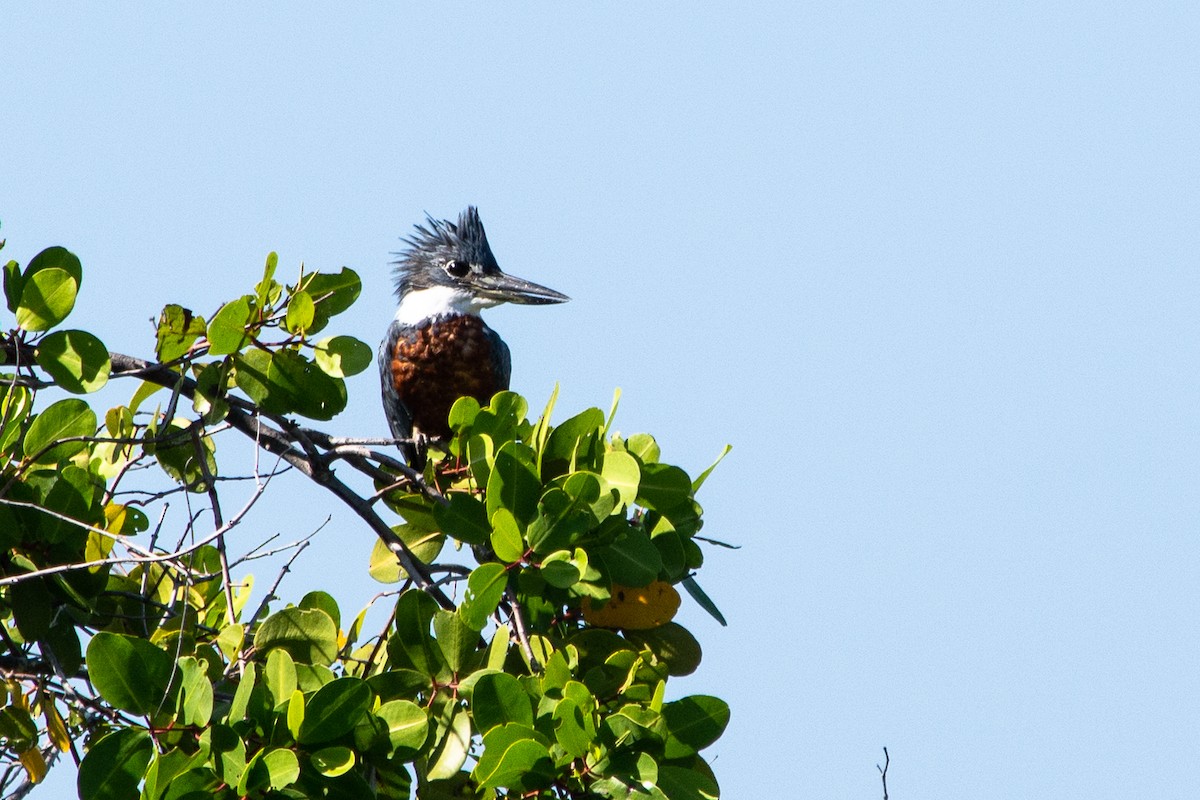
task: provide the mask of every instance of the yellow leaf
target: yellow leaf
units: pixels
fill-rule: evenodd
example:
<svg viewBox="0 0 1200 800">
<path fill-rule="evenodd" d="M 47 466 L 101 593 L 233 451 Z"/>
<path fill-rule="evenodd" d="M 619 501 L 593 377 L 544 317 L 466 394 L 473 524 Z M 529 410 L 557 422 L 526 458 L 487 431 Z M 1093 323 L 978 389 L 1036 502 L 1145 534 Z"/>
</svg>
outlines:
<svg viewBox="0 0 1200 800">
<path fill-rule="evenodd" d="M 584 620 L 594 626 L 635 630 L 656 628 L 672 620 L 680 606 L 680 596 L 671 584 L 658 580 L 644 587 L 627 587 L 615 584 L 611 588 L 610 600 L 603 607 L 593 607 L 589 598 L 584 598 L 582 608 Z"/>
<path fill-rule="evenodd" d="M 47 773 L 47 765 L 39 748 L 35 745 L 19 755 L 19 760 L 27 772 L 32 783 L 36 784 L 41 782 Z"/>
<path fill-rule="evenodd" d="M 44 715 L 50 740 L 61 752 L 67 752 L 70 747 L 70 739 L 65 725 L 53 701 L 49 700 L 44 703 Z"/>
</svg>

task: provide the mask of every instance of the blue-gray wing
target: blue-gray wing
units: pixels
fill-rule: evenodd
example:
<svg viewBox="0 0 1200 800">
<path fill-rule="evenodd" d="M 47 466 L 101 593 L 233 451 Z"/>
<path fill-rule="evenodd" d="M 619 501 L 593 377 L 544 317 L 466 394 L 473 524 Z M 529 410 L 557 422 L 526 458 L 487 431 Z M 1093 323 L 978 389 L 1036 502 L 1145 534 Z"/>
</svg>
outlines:
<svg viewBox="0 0 1200 800">
<path fill-rule="evenodd" d="M 493 374 L 496 380 L 497 391 L 506 390 L 510 387 L 511 371 L 511 354 L 509 348 L 495 331 L 485 325 L 485 331 L 489 339 L 492 358 Z"/>
<path fill-rule="evenodd" d="M 398 341 L 404 334 L 403 328 L 397 323 L 393 321 L 380 347 L 378 357 L 382 394 L 382 403 L 392 437 L 399 439 L 410 439 L 412 435 L 412 416 L 408 408 L 398 395 L 393 380 L 391 365 Z M 407 460 L 416 449 L 402 445 L 401 448 Z"/>
</svg>

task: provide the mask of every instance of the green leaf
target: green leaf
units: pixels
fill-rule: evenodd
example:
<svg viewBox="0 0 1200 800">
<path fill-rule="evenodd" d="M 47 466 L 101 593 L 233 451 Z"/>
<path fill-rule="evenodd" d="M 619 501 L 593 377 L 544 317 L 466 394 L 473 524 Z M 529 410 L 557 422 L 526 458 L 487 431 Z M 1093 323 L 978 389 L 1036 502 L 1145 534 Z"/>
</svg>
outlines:
<svg viewBox="0 0 1200 800">
<path fill-rule="evenodd" d="M 297 290 L 291 296 L 288 302 L 284 323 L 285 329 L 293 334 L 308 330 L 312 325 L 314 320 L 315 308 L 312 297 L 307 291 Z"/>
<path fill-rule="evenodd" d="M 648 508 L 664 511 L 686 503 L 690 500 L 692 492 L 692 483 L 685 471 L 675 466 L 655 463 L 642 465 L 637 501 Z"/>
<path fill-rule="evenodd" d="M 732 445 L 726 444 L 724 448 L 713 463 L 696 478 L 692 484 L 692 490 L 693 494 L 699 490 L 708 477 L 713 471 L 729 453 L 732 449 Z"/>
<path fill-rule="evenodd" d="M 632 587 L 646 586 L 657 577 L 662 567 L 661 558 L 658 551 L 645 533 L 638 529 L 630 529 L 627 533 L 616 540 L 609 546 L 600 550 L 600 555 L 607 566 L 613 582 Z"/>
<path fill-rule="evenodd" d="M 437 716 L 435 721 L 437 726 L 432 750 L 428 757 L 427 779 L 432 781 L 446 779 L 456 775 L 466 761 L 471 743 L 471 729 L 470 718 L 465 709 L 456 704 L 447 704 Z"/>
<path fill-rule="evenodd" d="M 504 565 L 492 561 L 481 565 L 472 571 L 468 579 L 467 589 L 459 611 L 467 625 L 480 632 L 486 625 L 489 618 L 496 609 L 502 597 L 507 584 L 508 573 Z"/>
<path fill-rule="evenodd" d="M 156 339 L 156 356 L 160 362 L 169 362 L 179 358 L 186 354 L 197 339 L 205 333 L 205 322 L 203 317 L 194 316 L 192 311 L 176 304 L 167 304 L 161 313 L 158 321 Z"/>
<path fill-rule="evenodd" d="M 423 708 L 408 700 L 394 700 L 382 704 L 374 713 L 386 725 L 390 746 L 393 751 L 402 748 L 411 751 L 419 749 L 424 743 L 428 735 L 429 717 Z"/>
<path fill-rule="evenodd" d="M 250 295 L 245 295 L 235 300 L 225 303 L 212 318 L 207 327 L 207 337 L 209 345 L 209 355 L 218 356 L 231 354 L 239 351 L 249 341 L 246 329 L 251 320 L 255 298 Z"/>
<path fill-rule="evenodd" d="M 372 694 L 368 685 L 359 678 L 345 677 L 334 680 L 319 689 L 306 704 L 304 721 L 301 726 L 298 741 L 303 744 L 312 744 L 331 740 L 351 731 L 368 709 Z"/>
<path fill-rule="evenodd" d="M 727 623 L 723 615 L 715 604 L 707 595 L 695 580 L 689 576 L 681 581 L 682 584 L 692 598 L 717 621 L 723 626 L 727 626 Z"/>
<path fill-rule="evenodd" d="M 610 486 L 618 491 L 620 495 L 620 502 L 624 507 L 632 506 L 637 498 L 641 475 L 641 469 L 636 458 L 625 452 L 615 450 L 605 453 L 602 464 L 601 475 Z"/>
<path fill-rule="evenodd" d="M 278 265 L 278 257 L 276 252 L 272 251 L 266 257 L 263 276 L 255 288 L 257 305 L 261 308 L 265 308 L 277 301 L 282 287 L 273 279 Z"/>
<path fill-rule="evenodd" d="M 444 545 L 446 536 L 439 532 L 428 532 L 408 524 L 401 524 L 391 528 L 407 546 L 414 556 L 424 563 L 429 564 L 437 557 Z M 376 538 L 369 561 L 369 574 L 376 580 L 383 583 L 397 583 L 408 576 L 399 563 L 395 555 L 382 540 Z"/>
<path fill-rule="evenodd" d="M 681 676 L 692 674 L 700 664 L 702 653 L 700 644 L 687 629 L 675 622 L 668 622 L 653 629 L 626 630 L 622 633 L 626 639 L 638 644 L 654 653 L 655 657 L 667 664 L 669 676 Z"/>
<path fill-rule="evenodd" d="M 12 609 L 13 619 L 23 639 L 30 642 L 45 638 L 49 631 L 55 612 L 54 602 L 44 578 L 22 580 L 9 588 L 9 603 Z"/>
<path fill-rule="evenodd" d="M 51 462 L 69 457 L 88 447 L 86 442 L 68 442 L 55 447 L 50 447 L 54 442 L 68 438 L 93 436 L 97 429 L 97 419 L 95 413 L 84 401 L 72 397 L 53 403 L 34 419 L 25 436 L 24 451 L 27 457 L 36 457 L 39 462 Z"/>
<path fill-rule="evenodd" d="M 559 392 L 559 386 L 556 382 L 550 397 L 542 413 L 535 424 L 529 440 L 538 456 L 538 464 L 540 473 L 541 463 L 552 427 L 550 423 L 552 412 L 556 404 Z"/>
<path fill-rule="evenodd" d="M 266 663 L 263 669 L 263 678 L 274 700 L 275 709 L 279 709 L 289 702 L 297 687 L 297 674 L 294 661 L 285 648 L 277 647 L 268 652 Z"/>
<path fill-rule="evenodd" d="M 493 550 L 500 561 L 507 563 L 514 563 L 520 561 L 525 555 L 525 545 L 516 521 L 511 512 L 502 508 L 497 510 L 492 519 L 492 531 L 489 538 Z"/>
<path fill-rule="evenodd" d="M 300 770 L 299 762 L 295 753 L 291 749 L 279 748 L 267 752 L 262 759 L 262 763 L 267 770 L 269 776 L 268 781 L 271 788 L 277 790 L 281 790 L 292 784 L 299 778 Z"/>
<path fill-rule="evenodd" d="M 376 694 L 384 701 L 399 698 L 415 698 L 420 693 L 430 688 L 431 682 L 430 676 L 412 669 L 396 668 L 389 668 L 387 671 L 375 674 L 368 678 L 368 683 Z"/>
<path fill-rule="evenodd" d="M 337 629 L 332 619 L 323 611 L 312 609 L 285 608 L 268 617 L 258 629 L 254 641 L 256 649 L 263 654 L 276 647 L 285 649 L 295 662 L 326 666 L 333 663 L 337 655 Z"/>
<path fill-rule="evenodd" d="M 590 480 L 574 482 L 573 489 L 581 490 L 581 494 L 573 495 L 564 490 L 552 487 L 543 494 L 538 505 L 538 516 L 528 528 L 527 537 L 530 547 L 540 555 L 571 546 L 592 526 L 594 520 L 590 505 L 599 495 L 599 483 L 595 476 L 588 473 L 577 473 L 570 478 L 585 478 Z"/>
<path fill-rule="evenodd" d="M 463 669 L 470 655 L 474 653 L 479 639 L 479 632 L 467 626 L 459 615 L 451 611 L 439 610 L 433 618 L 433 626 L 437 644 L 450 670 L 456 674 Z"/>
<path fill-rule="evenodd" d="M 525 692 L 517 678 L 507 673 L 500 672 L 483 675 L 474 685 L 470 698 L 471 710 L 478 730 L 485 733 L 497 726 L 512 722 L 533 726 L 533 713 L 532 698 Z"/>
<path fill-rule="evenodd" d="M 177 416 L 163 434 L 176 433 L 169 440 L 146 446 L 147 452 L 152 452 L 162 468 L 170 477 L 194 492 L 208 491 L 207 478 L 218 474 L 214 453 L 215 447 L 211 436 L 202 436 L 197 443 L 189 429 L 202 430 L 201 422 L 191 422 Z"/>
<path fill-rule="evenodd" d="M 66 318 L 73 308 L 78 290 L 78 282 L 64 270 L 56 268 L 41 270 L 24 281 L 20 303 L 16 312 L 17 324 L 24 330 L 34 332 L 48 330 Z"/>
<path fill-rule="evenodd" d="M 488 522 L 488 511 L 483 502 L 468 493 L 455 491 L 447 493 L 448 505 L 439 505 L 434 507 L 434 516 L 441 528 L 442 532 L 466 544 L 481 544 L 488 541 L 492 529 Z"/>
<path fill-rule="evenodd" d="M 148 732 L 137 728 L 124 728 L 108 734 L 95 743 L 89 750 L 80 765 L 77 780 L 78 797 L 82 800 L 131 800 L 138 797 L 138 787 L 144 776 L 154 750 Z"/>
<path fill-rule="evenodd" d="M 241 679 L 237 685 L 227 718 L 230 724 L 242 721 L 246 718 L 249 705 L 257 680 L 257 669 L 255 663 L 247 663 Z"/>
<path fill-rule="evenodd" d="M 430 623 L 439 609 L 436 601 L 423 591 L 409 589 L 402 594 L 396 605 L 395 614 L 396 635 L 391 641 L 392 646 L 399 646 L 414 668 L 425 675 L 433 675 L 438 672 L 439 664 L 438 656 L 430 631 Z"/>
<path fill-rule="evenodd" d="M 476 434 L 469 437 L 467 441 L 467 458 L 471 474 L 477 485 L 486 487 L 494 460 L 494 442 L 488 434 Z"/>
<path fill-rule="evenodd" d="M 329 318 L 346 310 L 356 301 L 361 291 L 361 280 L 353 270 L 343 267 L 338 274 L 322 273 L 315 273 L 305 277 L 300 288 L 306 291 L 314 301 L 314 320 L 308 332 L 320 331 L 328 322 Z"/>
<path fill-rule="evenodd" d="M 660 447 L 652 436 L 648 434 L 640 433 L 631 435 L 625 442 L 626 450 L 639 458 L 643 464 L 658 463 L 661 454 Z"/>
<path fill-rule="evenodd" d="M 294 738 L 298 739 L 305 719 L 305 700 L 304 693 L 297 687 L 292 692 L 287 704 L 285 717 L 288 730 Z"/>
<path fill-rule="evenodd" d="M 33 404 L 33 394 L 29 389 L 0 381 L 0 420 L 4 420 L 4 424 L 0 426 L 0 453 L 9 454 L 24 429 L 23 425 L 32 410 Z"/>
<path fill-rule="evenodd" d="M 324 611 L 333 620 L 335 627 L 340 628 L 341 622 L 340 609 L 335 599 L 329 593 L 319 590 L 313 590 L 304 595 L 297 607 L 308 609 L 318 609 Z"/>
<path fill-rule="evenodd" d="M 543 559 L 540 568 L 541 574 L 548 584 L 560 588 L 569 588 L 581 579 L 583 573 L 572 560 L 572 553 L 567 550 L 559 550 L 550 554 Z"/>
<path fill-rule="evenodd" d="M 203 727 L 208 724 L 212 714 L 214 697 L 212 684 L 207 675 L 205 663 L 191 656 L 184 656 L 177 661 L 182 674 L 181 686 L 182 692 L 182 714 L 180 720 L 183 724 Z"/>
<path fill-rule="evenodd" d="M 493 467 L 488 478 L 486 496 L 487 500 L 486 519 L 492 518 L 498 508 L 507 508 L 522 525 L 528 525 L 537 515 L 537 505 L 542 487 L 534 463 L 534 456 L 529 447 L 513 441 L 505 442 L 496 452 Z"/>
<path fill-rule="evenodd" d="M 604 413 L 597 408 L 589 408 L 553 429 L 546 444 L 541 463 L 543 476 L 550 478 L 572 471 L 578 467 L 591 467 L 591 455 L 605 423 Z"/>
<path fill-rule="evenodd" d="M 149 714 L 161 707 L 170 707 L 166 697 L 174 666 L 170 656 L 145 639 L 102 631 L 89 642 L 86 659 L 90 680 L 105 701 L 122 710 L 139 715 Z"/>
<path fill-rule="evenodd" d="M 345 378 L 362 372 L 371 365 L 374 355 L 370 347 L 356 338 L 342 335 L 323 339 L 315 344 L 315 362 L 327 374 L 336 378 Z"/>
<path fill-rule="evenodd" d="M 669 800 L 718 800 L 720 792 L 718 785 L 710 775 L 693 769 L 671 765 L 661 765 L 658 771 L 657 786 Z"/>
<path fill-rule="evenodd" d="M 27 710 L 11 705 L 0 710 L 0 737 L 4 742 L 6 748 L 11 747 L 15 749 L 32 747 L 37 741 L 38 735 L 38 727 Z"/>
<path fill-rule="evenodd" d="M 555 705 L 553 713 L 556 740 L 568 754 L 575 758 L 582 758 L 588 754 L 596 737 L 596 730 L 592 721 L 590 711 L 586 715 L 576 702 L 569 698 L 564 698 Z"/>
<path fill-rule="evenodd" d="M 319 773 L 327 777 L 336 777 L 344 774 L 352 768 L 356 762 L 355 754 L 349 747 L 341 746 L 334 746 L 321 749 L 311 755 L 313 768 Z"/>
<path fill-rule="evenodd" d="M 662 716 L 667 725 L 668 733 L 664 747 L 664 758 L 671 759 L 687 757 L 712 744 L 723 732 L 728 723 L 730 714 L 728 705 L 721 699 L 705 695 L 695 695 L 663 705 Z"/>
<path fill-rule="evenodd" d="M 464 396 L 457 399 L 452 406 L 449 413 L 448 420 L 451 430 L 458 432 L 473 424 L 480 410 L 480 405 L 478 400 L 470 396 Z"/>
<path fill-rule="evenodd" d="M 107 382 L 111 365 L 108 351 L 100 340 L 92 334 L 78 330 L 65 330 L 52 333 L 43 338 L 37 347 L 36 358 L 38 363 L 55 381 L 63 389 L 78 394 L 93 392 L 103 387 Z"/>
<path fill-rule="evenodd" d="M 82 266 L 77 256 L 60 246 L 52 246 L 38 253 L 30 262 L 24 273 L 25 279 L 45 269 L 55 268 L 63 270 L 69 274 L 77 284 L 82 284 Z"/>
<path fill-rule="evenodd" d="M 14 313 L 17 309 L 23 284 L 23 277 L 18 262 L 9 260 L 4 266 L 3 284 L 8 310 Z"/>
<path fill-rule="evenodd" d="M 518 792 L 525 792 L 548 784 L 553 774 L 553 766 L 549 752 L 549 741 L 531 727 L 512 723 L 492 729 L 483 739 L 484 751 L 471 774 L 483 789 L 505 788 Z"/>
<path fill-rule="evenodd" d="M 298 352 L 286 348 L 273 352 L 256 349 L 250 349 L 236 357 L 235 382 L 253 401 L 272 413 L 296 413 L 313 419 L 329 420 L 346 407 L 346 388 L 343 381 L 329 376 Z"/>
<path fill-rule="evenodd" d="M 77 256 L 63 248 L 58 246 L 45 249 L 32 259 L 22 275 L 16 276 L 17 265 L 13 261 L 6 267 L 5 288 L 10 310 L 16 312 L 18 324 L 27 331 L 47 330 L 69 314 L 82 281 L 82 267 Z"/>
</svg>

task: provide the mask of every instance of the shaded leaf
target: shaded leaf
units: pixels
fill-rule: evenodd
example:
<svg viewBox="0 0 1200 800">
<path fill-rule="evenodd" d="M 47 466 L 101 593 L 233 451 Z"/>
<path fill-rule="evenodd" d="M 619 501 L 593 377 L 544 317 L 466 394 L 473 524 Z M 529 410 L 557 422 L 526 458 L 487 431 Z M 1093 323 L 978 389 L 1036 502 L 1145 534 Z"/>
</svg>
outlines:
<svg viewBox="0 0 1200 800">
<path fill-rule="evenodd" d="M 466 544 L 481 544 L 488 541 L 492 529 L 488 522 L 488 510 L 484 503 L 469 493 L 456 491 L 447 493 L 448 504 L 435 506 L 434 517 L 444 533 Z"/>
<path fill-rule="evenodd" d="M 504 788 L 522 792 L 548 784 L 553 774 L 553 765 L 550 758 L 548 741 L 530 726 L 511 723 L 493 729 L 483 737 L 484 750 L 471 775 L 484 788 Z"/>
<path fill-rule="evenodd" d="M 681 582 L 682 584 L 692 598 L 717 621 L 723 626 L 727 626 L 727 623 L 723 615 L 715 604 L 692 577 L 686 577 Z"/>
<path fill-rule="evenodd" d="M 120 709 L 139 715 L 146 715 L 165 705 L 170 707 L 165 698 L 174 667 L 171 657 L 163 650 L 140 638 L 102 631 L 94 636 L 88 645 L 86 659 L 90 679 L 105 701 Z"/>
<path fill-rule="evenodd" d="M 148 732 L 135 728 L 125 728 L 106 735 L 94 744 L 80 764 L 77 780 L 78 795 L 83 800 L 133 800 L 138 797 L 138 786 L 145 775 L 146 768 L 153 754 L 153 747 Z"/>
<path fill-rule="evenodd" d="M 531 697 L 525 692 L 517 678 L 507 673 L 502 672 L 483 675 L 473 686 L 470 698 L 471 710 L 478 730 L 485 733 L 497 726 L 512 722 L 520 723 L 527 726 L 533 726 L 533 709 Z"/>
<path fill-rule="evenodd" d="M 705 695 L 694 695 L 663 705 L 662 716 L 667 725 L 668 733 L 664 747 L 664 755 L 668 760 L 692 755 L 716 741 L 720 736 L 728 723 L 730 714 L 728 705 L 721 699 Z"/>
<path fill-rule="evenodd" d="M 532 451 L 527 447 L 512 440 L 503 444 L 495 454 L 494 463 L 487 481 L 487 493 L 486 519 L 491 519 L 499 508 L 507 508 L 522 525 L 526 525 L 537 516 L 537 506 L 542 487 L 535 468 Z"/>
<path fill-rule="evenodd" d="M 93 436 L 97 428 L 97 419 L 95 413 L 84 401 L 72 397 L 53 403 L 34 419 L 25 436 L 24 451 L 27 457 L 38 456 L 38 461 L 51 461 L 68 457 L 87 447 L 86 442 L 70 442 L 51 448 L 52 443 L 62 439 Z"/>
<path fill-rule="evenodd" d="M 369 686 L 360 679 L 352 677 L 342 677 L 322 686 L 306 703 L 304 720 L 300 727 L 298 742 L 305 744 L 318 743 L 334 739 L 350 731 L 367 711 L 372 695 Z"/>
</svg>

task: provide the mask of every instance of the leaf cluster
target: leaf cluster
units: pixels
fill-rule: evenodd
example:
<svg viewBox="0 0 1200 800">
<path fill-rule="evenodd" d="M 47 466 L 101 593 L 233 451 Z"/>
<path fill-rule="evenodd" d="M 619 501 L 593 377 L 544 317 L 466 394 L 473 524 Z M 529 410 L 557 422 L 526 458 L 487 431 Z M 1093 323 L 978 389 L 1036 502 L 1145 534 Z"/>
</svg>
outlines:
<svg viewBox="0 0 1200 800">
<path fill-rule="evenodd" d="M 616 434 L 609 415 L 593 408 L 553 425 L 554 396 L 534 422 L 523 397 L 503 391 L 486 406 L 465 397 L 450 412 L 452 435 L 418 475 L 386 454 L 304 428 L 290 418 L 329 419 L 346 406 L 345 377 L 369 367 L 372 350 L 351 336 L 317 336 L 362 290 L 354 272 L 301 273 L 291 286 L 277 282 L 274 253 L 254 290 L 224 304 L 206 319 L 178 305 L 167 305 L 155 323 L 155 362 L 110 353 L 90 332 L 60 328 L 73 307 L 83 274 L 77 258 L 63 248 L 49 248 L 23 268 L 5 265 L 3 290 L 16 324 L 0 337 L 5 366 L 0 383 L 0 730 L 0 789 L 19 776 L 36 783 L 64 752 L 80 762 L 78 790 L 84 800 L 355 797 L 704 798 L 718 796 L 717 782 L 700 753 L 721 735 L 730 711 L 719 698 L 700 695 L 668 700 L 667 682 L 699 667 L 701 646 L 674 618 L 681 585 L 720 621 L 720 614 L 693 579 L 703 562 L 697 492 L 712 468 L 695 478 L 664 461 L 652 436 Z M 368 571 L 379 581 L 400 584 L 383 630 L 366 632 L 369 607 L 345 621 L 335 600 L 320 589 L 271 614 L 272 588 L 256 609 L 249 605 L 254 580 L 232 575 L 225 539 L 270 481 L 255 470 L 244 510 L 225 519 L 220 498 L 237 476 L 217 460 L 219 434 L 237 430 L 345 502 L 379 537 Z M 99 415 L 85 397 L 112 378 L 140 379 L 129 402 Z M 206 499 L 208 515 L 189 513 L 180 530 L 165 536 L 166 497 Z M 370 481 L 356 490 L 332 472 L 339 460 Z M 74 395 L 43 403 L 48 388 Z M 388 509 L 403 521 L 384 522 Z"/>
</svg>

